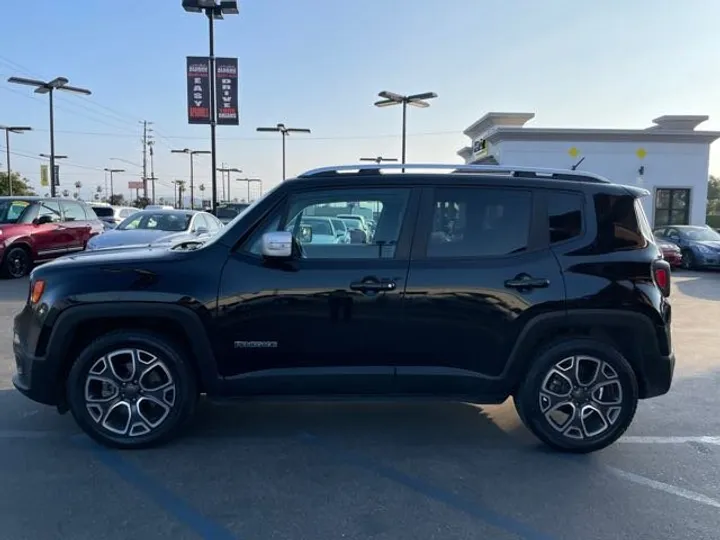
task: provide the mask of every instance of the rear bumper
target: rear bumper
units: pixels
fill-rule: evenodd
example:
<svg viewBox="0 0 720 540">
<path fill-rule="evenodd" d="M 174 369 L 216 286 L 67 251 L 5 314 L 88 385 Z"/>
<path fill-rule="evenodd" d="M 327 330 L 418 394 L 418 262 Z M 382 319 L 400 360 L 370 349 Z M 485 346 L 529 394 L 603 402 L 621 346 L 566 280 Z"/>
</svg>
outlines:
<svg viewBox="0 0 720 540">
<path fill-rule="evenodd" d="M 645 363 L 642 400 L 655 397 L 668 393 L 671 387 L 673 378 L 676 359 L 674 352 L 667 356 L 659 356 Z"/>
</svg>

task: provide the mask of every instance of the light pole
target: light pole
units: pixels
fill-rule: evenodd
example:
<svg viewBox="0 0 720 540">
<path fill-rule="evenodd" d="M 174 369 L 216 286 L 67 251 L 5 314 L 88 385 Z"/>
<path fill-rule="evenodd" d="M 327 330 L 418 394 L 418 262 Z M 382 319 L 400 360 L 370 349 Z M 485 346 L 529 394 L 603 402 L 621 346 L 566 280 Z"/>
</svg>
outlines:
<svg viewBox="0 0 720 540">
<path fill-rule="evenodd" d="M 384 107 L 402 104 L 402 150 L 401 163 L 406 164 L 406 130 L 407 104 L 419 108 L 426 108 L 430 106 L 426 100 L 436 98 L 437 94 L 433 92 L 428 92 L 406 96 L 397 94 L 387 91 L 383 91 L 378 94 L 383 99 L 373 104 L 378 107 Z"/>
<path fill-rule="evenodd" d="M 211 138 L 211 172 L 212 194 L 212 210 L 215 211 L 217 205 L 216 148 L 216 111 L 215 78 L 214 33 L 214 19 L 223 19 L 223 15 L 239 14 L 237 0 L 223 0 L 219 1 L 213 0 L 182 0 L 182 6 L 185 11 L 192 13 L 204 13 L 208 19 L 209 27 L 209 59 L 210 63 L 209 70 L 210 116 Z M 192 199 L 192 186 L 191 189 L 191 208 L 194 203 Z"/>
<path fill-rule="evenodd" d="M 378 164 L 382 163 L 383 162 L 396 162 L 399 160 L 396 158 L 385 158 L 381 156 L 378 156 L 373 158 L 371 157 L 363 157 L 359 158 L 360 161 L 369 162 L 374 162 Z"/>
<path fill-rule="evenodd" d="M 104 171 L 109 173 L 110 177 L 110 196 L 108 199 L 108 203 L 109 201 L 111 205 L 112 204 L 112 200 L 114 193 L 113 177 L 113 173 L 120 173 L 125 172 L 125 169 L 109 168 L 105 168 Z"/>
<path fill-rule="evenodd" d="M 247 182 L 247 198 L 246 202 L 250 204 L 250 187 L 252 183 L 259 183 L 260 187 L 260 193 L 262 196 L 262 180 L 258 178 L 237 178 L 236 181 L 243 182 Z"/>
<path fill-rule="evenodd" d="M 50 177 L 51 197 L 55 196 L 55 169 L 54 126 L 54 119 L 53 96 L 55 90 L 60 90 L 87 95 L 91 94 L 90 90 L 83 88 L 68 86 L 69 79 L 62 77 L 58 77 L 50 81 L 45 81 L 16 77 L 10 77 L 7 81 L 12 83 L 26 85 L 35 87 L 35 93 L 49 95 L 49 116 L 50 138 Z"/>
<path fill-rule="evenodd" d="M 232 172 L 240 173 L 243 171 L 236 168 L 229 168 L 222 166 L 224 167 L 218 168 L 219 172 L 223 173 L 223 195 L 225 191 L 224 177 L 224 173 L 227 173 L 227 201 L 229 202 L 231 201 L 230 192 L 230 177 Z"/>
<path fill-rule="evenodd" d="M 171 150 L 171 153 L 187 154 L 190 158 L 190 195 L 191 209 L 194 209 L 194 166 L 193 159 L 195 155 L 204 154 L 213 154 L 213 164 L 214 166 L 214 155 L 212 151 L 198 150 L 192 150 L 188 148 Z M 213 180 L 212 183 L 214 189 L 216 186 L 216 178 L 213 166 Z M 213 196 L 213 205 L 216 206 L 216 198 L 214 193 Z"/>
<path fill-rule="evenodd" d="M 8 187 L 8 195 L 11 196 L 13 195 L 12 187 L 11 168 L 10 138 L 10 133 L 16 133 L 21 134 L 26 131 L 31 131 L 32 127 L 22 126 L 0 126 L 0 130 L 5 130 L 6 148 L 6 152 Z"/>
<path fill-rule="evenodd" d="M 285 139 L 290 133 L 311 133 L 311 130 L 306 128 L 287 128 L 284 124 L 280 123 L 273 127 L 258 127 L 257 132 L 279 132 L 282 136 L 282 180 L 286 180 L 286 162 Z"/>
</svg>

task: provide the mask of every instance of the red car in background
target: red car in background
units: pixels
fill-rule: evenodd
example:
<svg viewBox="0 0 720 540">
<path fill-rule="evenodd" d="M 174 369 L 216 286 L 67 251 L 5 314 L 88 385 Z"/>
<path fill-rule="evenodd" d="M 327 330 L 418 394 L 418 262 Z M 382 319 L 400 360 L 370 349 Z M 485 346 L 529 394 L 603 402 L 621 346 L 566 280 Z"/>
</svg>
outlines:
<svg viewBox="0 0 720 540">
<path fill-rule="evenodd" d="M 655 240 L 662 253 L 663 259 L 665 260 L 674 268 L 680 267 L 682 263 L 682 256 L 681 249 L 675 244 L 664 239 L 655 236 Z"/>
<path fill-rule="evenodd" d="M 0 197 L 0 271 L 5 277 L 18 278 L 27 275 L 34 265 L 69 253 L 84 250 L 89 239 L 104 231 L 102 223 L 89 206 L 80 201 L 51 198 L 29 197 Z"/>
</svg>

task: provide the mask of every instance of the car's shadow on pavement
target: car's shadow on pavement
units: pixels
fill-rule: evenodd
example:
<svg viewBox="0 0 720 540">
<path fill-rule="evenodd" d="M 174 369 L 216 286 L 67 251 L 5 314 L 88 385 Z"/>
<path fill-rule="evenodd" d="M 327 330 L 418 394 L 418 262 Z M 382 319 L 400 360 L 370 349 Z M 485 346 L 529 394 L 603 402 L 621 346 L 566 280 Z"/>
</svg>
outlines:
<svg viewBox="0 0 720 540">
<path fill-rule="evenodd" d="M 673 273 L 673 285 L 683 294 L 694 298 L 717 301 L 720 300 L 720 272 L 716 271 L 698 271 L 676 270 Z"/>
</svg>

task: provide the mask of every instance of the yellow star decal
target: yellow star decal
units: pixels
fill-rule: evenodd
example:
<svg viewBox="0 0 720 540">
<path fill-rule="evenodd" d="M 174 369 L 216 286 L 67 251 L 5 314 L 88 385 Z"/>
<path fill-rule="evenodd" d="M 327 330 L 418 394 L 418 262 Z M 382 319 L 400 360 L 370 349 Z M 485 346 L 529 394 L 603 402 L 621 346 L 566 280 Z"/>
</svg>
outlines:
<svg viewBox="0 0 720 540">
<path fill-rule="evenodd" d="M 636 153 L 636 156 L 640 159 L 644 159 L 646 156 L 647 155 L 647 151 L 643 148 L 638 148 L 635 153 Z"/>
<path fill-rule="evenodd" d="M 574 158 L 578 156 L 579 155 L 579 151 L 576 147 L 572 146 L 568 151 L 568 154 L 572 157 Z"/>
</svg>

